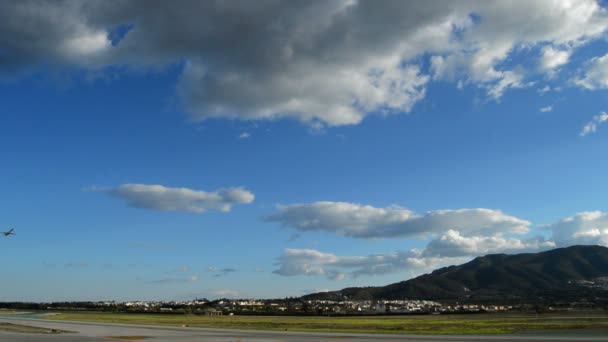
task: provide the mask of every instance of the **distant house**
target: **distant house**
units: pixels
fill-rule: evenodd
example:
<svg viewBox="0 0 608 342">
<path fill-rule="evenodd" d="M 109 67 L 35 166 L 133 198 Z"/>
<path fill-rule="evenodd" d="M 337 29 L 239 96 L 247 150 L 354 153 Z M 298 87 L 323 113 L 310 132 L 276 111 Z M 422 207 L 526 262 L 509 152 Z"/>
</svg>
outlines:
<svg viewBox="0 0 608 342">
<path fill-rule="evenodd" d="M 222 315 L 222 311 L 217 310 L 213 309 L 208 309 L 204 311 L 205 316 L 220 316 Z"/>
</svg>

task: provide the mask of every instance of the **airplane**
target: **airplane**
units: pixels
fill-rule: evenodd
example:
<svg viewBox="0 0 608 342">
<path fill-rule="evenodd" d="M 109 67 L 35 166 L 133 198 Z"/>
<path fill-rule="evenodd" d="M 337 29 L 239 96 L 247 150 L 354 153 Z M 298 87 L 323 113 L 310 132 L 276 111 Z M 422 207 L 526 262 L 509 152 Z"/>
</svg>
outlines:
<svg viewBox="0 0 608 342">
<path fill-rule="evenodd" d="M 11 228 L 9 231 L 3 232 L 1 233 L 4 234 L 5 237 L 7 237 L 11 235 L 17 235 L 14 232 L 15 228 Z"/>
</svg>

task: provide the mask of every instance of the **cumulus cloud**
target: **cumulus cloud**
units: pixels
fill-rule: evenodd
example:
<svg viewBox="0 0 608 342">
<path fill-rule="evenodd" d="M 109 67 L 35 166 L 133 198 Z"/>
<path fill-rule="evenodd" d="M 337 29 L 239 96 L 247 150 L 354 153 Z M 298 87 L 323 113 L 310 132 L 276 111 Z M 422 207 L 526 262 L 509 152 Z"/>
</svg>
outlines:
<svg viewBox="0 0 608 342">
<path fill-rule="evenodd" d="M 200 213 L 210 210 L 217 210 L 225 212 L 230 211 L 235 204 L 247 204 L 252 203 L 255 197 L 253 193 L 243 188 L 230 188 L 222 189 L 211 192 L 186 188 L 172 188 L 159 185 L 133 184 L 123 184 L 116 188 L 97 190 L 105 192 L 112 196 L 123 199 L 132 207 L 164 211 L 178 211 Z"/>
<path fill-rule="evenodd" d="M 160 67 L 171 64 L 185 63 L 177 88 L 184 107 L 198 120 L 213 118 L 260 119 L 292 118 L 314 126 L 356 125 L 372 113 L 407 113 L 426 96 L 426 87 L 431 78 L 451 80 L 483 87 L 491 98 L 499 99 L 508 89 L 526 86 L 525 73 L 503 63 L 524 48 L 542 48 L 539 63 L 545 70 L 551 71 L 569 62 L 569 56 L 579 46 L 602 35 L 608 26 L 607 12 L 594 0 L 567 1 L 547 0 L 502 2 L 474 1 L 413 3 L 406 1 L 304 1 L 295 3 L 278 1 L 202 1 L 190 0 L 168 3 L 160 0 L 140 1 L 9 1 L 0 3 L 0 71 L 20 70 L 35 65 L 50 64 L 99 70 L 107 66 Z M 423 68 L 425 56 L 432 56 L 430 76 Z M 127 33 L 117 34 L 124 25 L 131 27 Z"/>
<path fill-rule="evenodd" d="M 424 97 L 425 88 L 428 78 L 420 73 L 419 67 L 415 66 L 402 67 L 396 62 L 378 70 L 349 66 L 349 70 L 335 71 L 338 66 L 319 65 L 312 71 L 308 65 L 291 67 L 288 75 L 281 75 L 271 78 L 266 75 L 212 74 L 197 62 L 190 62 L 187 66 L 178 87 L 179 93 L 187 108 L 197 119 L 220 118 L 249 119 L 269 119 L 290 117 L 309 124 L 334 126 L 358 124 L 370 112 L 380 110 L 409 112 L 416 102 Z M 331 79 L 327 79 L 327 74 L 334 74 Z M 250 79 L 254 76 L 260 78 Z"/>
<path fill-rule="evenodd" d="M 465 258 L 422 257 L 414 251 L 406 252 L 397 252 L 385 254 L 378 254 L 363 256 L 340 256 L 330 253 L 325 253 L 311 249 L 286 249 L 278 259 L 277 268 L 273 273 L 284 276 L 311 275 L 321 275 L 333 280 L 343 280 L 347 274 L 354 277 L 365 275 L 377 275 L 404 271 L 420 273 L 444 266 L 464 262 Z"/>
<path fill-rule="evenodd" d="M 272 272 L 282 276 L 323 276 L 333 280 L 343 279 L 347 276 L 355 277 L 404 272 L 410 275 L 425 273 L 444 266 L 464 263 L 478 256 L 500 253 L 514 254 L 519 253 L 534 253 L 558 247 L 565 247 L 578 244 L 608 246 L 608 213 L 597 211 L 583 212 L 543 227 L 552 233 L 548 240 L 542 236 L 530 237 L 512 237 L 501 233 L 479 234 L 464 233 L 458 230 L 450 229 L 439 235 L 432 238 L 423 249 L 362 256 L 343 256 L 311 249 L 285 249 L 277 259 L 277 268 Z"/>
<path fill-rule="evenodd" d="M 459 232 L 454 230 L 450 230 L 443 234 L 437 238 L 430 241 L 423 252 L 423 256 L 447 257 L 468 256 L 475 256 L 498 253 L 513 253 L 536 252 L 547 249 L 553 248 L 557 245 L 552 241 L 546 241 L 541 237 L 537 237 L 529 239 L 508 238 L 501 235 L 487 236 L 464 236 Z"/>
<path fill-rule="evenodd" d="M 454 230 L 449 230 L 440 236 L 431 240 L 423 250 L 414 249 L 383 254 L 375 254 L 364 256 L 341 256 L 312 249 L 287 249 L 278 257 L 277 266 L 273 273 L 284 276 L 308 275 L 313 276 L 324 276 L 331 280 L 343 280 L 347 275 L 352 277 L 377 275 L 401 272 L 407 273 L 411 275 L 425 273 L 444 266 L 464 263 L 477 256 L 499 253 L 513 253 L 536 252 L 557 247 L 555 241 L 548 241 L 541 237 L 528 238 L 524 239 L 520 238 L 504 237 L 501 233 L 489 236 L 475 235 L 466 235 Z"/>
<path fill-rule="evenodd" d="M 579 213 L 543 227 L 552 233 L 548 240 L 541 236 L 531 237 L 513 237 L 498 232 L 485 234 L 467 233 L 450 229 L 432 238 L 423 249 L 361 256 L 343 256 L 311 249 L 285 249 L 277 259 L 277 268 L 272 272 L 282 276 L 323 276 L 333 280 L 343 279 L 347 276 L 354 277 L 404 272 L 410 275 L 425 273 L 444 266 L 464 263 L 477 256 L 500 253 L 508 254 L 537 252 L 559 247 L 565 247 L 578 244 L 608 246 L 608 214 L 600 211 L 592 211 Z"/>
<path fill-rule="evenodd" d="M 592 90 L 597 89 L 604 89 L 608 88 L 608 54 L 601 57 L 597 57 L 590 60 L 586 69 L 583 76 L 575 81 L 575 83 L 584 88 Z"/>
<path fill-rule="evenodd" d="M 457 231 L 450 230 L 435 239 L 431 240 L 423 250 L 413 250 L 381 254 L 375 254 L 364 256 L 341 256 L 312 249 L 287 249 L 278 257 L 277 268 L 273 273 L 284 276 L 310 275 L 324 276 L 331 280 L 342 280 L 347 275 L 352 277 L 377 275 L 401 272 L 412 274 L 421 274 L 444 266 L 464 263 L 477 256 L 499 253 L 514 253 L 537 252 L 557 247 L 556 243 L 540 237 L 526 239 L 506 238 L 501 235 L 487 236 L 466 236 Z M 608 236 L 608 230 L 604 233 Z"/>
<path fill-rule="evenodd" d="M 88 3 L 84 1 L 7 1 L 0 4 L 0 45 L 2 49 L 0 56 L 0 71 L 5 73 L 21 70 L 33 65 L 47 63 L 62 65 L 91 66 L 92 61 L 110 51 L 111 44 L 104 23 L 94 23 L 90 18 L 93 14 L 89 12 L 96 3 Z"/>
<path fill-rule="evenodd" d="M 457 45 L 465 49 L 450 51 L 434 61 L 431 69 L 435 72 L 435 78 L 451 79 L 458 76 L 459 72 L 464 73 L 463 78 L 469 82 L 479 84 L 487 89 L 490 96 L 498 99 L 508 88 L 525 86 L 522 73 L 507 69 L 501 69 L 497 66 L 520 49 L 550 42 L 552 46 L 542 48 L 539 64 L 549 73 L 555 68 L 566 63 L 571 52 L 577 47 L 600 36 L 606 29 L 608 24 L 605 10 L 600 7 L 596 1 L 587 1 L 569 2 L 548 0 L 544 1 L 512 2 L 508 5 L 489 2 L 470 2 L 472 18 L 471 24 L 462 26 L 462 43 Z M 560 47 L 556 50 L 553 46 Z"/>
<path fill-rule="evenodd" d="M 506 90 L 510 88 L 524 88 L 530 85 L 523 82 L 524 77 L 521 73 L 513 71 L 504 71 L 497 74 L 497 83 L 489 84 L 485 86 L 490 97 L 498 101 L 503 95 Z"/>
<path fill-rule="evenodd" d="M 286 227 L 290 227 L 302 231 L 323 231 L 345 236 L 360 238 L 382 238 L 424 236 L 441 233 L 451 229 L 471 234 L 482 232 L 486 234 L 507 233 L 523 234 L 528 231 L 530 222 L 505 214 L 498 210 L 478 208 L 471 209 L 441 210 L 430 211 L 423 214 L 417 214 L 410 210 L 395 206 L 380 208 L 361 204 L 342 202 L 325 202 L 278 206 L 278 212 L 264 218 L 269 222 L 277 222 Z"/>
<path fill-rule="evenodd" d="M 591 211 L 589 212 L 582 212 L 570 217 L 567 217 L 555 223 L 548 225 L 546 228 L 552 231 L 553 237 L 558 246 L 567 246 L 579 244 L 592 245 L 599 245 L 608 246 L 608 214 L 600 211 Z"/>
<path fill-rule="evenodd" d="M 597 131 L 598 126 L 602 124 L 607 121 L 608 121 L 608 113 L 606 112 L 602 112 L 601 114 L 593 117 L 593 119 L 584 126 L 580 133 L 580 136 L 585 136 L 589 134 L 594 133 Z"/>
<path fill-rule="evenodd" d="M 540 60 L 540 68 L 546 71 L 551 71 L 559 67 L 568 63 L 572 51 L 565 49 L 556 49 L 551 46 L 547 46 L 542 49 L 542 56 Z"/>
</svg>

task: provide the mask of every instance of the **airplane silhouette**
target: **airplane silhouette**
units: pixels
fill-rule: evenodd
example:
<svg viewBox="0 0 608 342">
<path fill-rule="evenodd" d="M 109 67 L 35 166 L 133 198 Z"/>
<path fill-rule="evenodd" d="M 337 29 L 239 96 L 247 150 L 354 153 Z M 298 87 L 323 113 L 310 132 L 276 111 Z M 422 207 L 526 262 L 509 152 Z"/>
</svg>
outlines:
<svg viewBox="0 0 608 342">
<path fill-rule="evenodd" d="M 11 235 L 17 235 L 14 232 L 15 228 L 11 228 L 9 231 L 3 232 L 1 233 L 4 234 L 5 237 L 7 237 Z"/>
</svg>

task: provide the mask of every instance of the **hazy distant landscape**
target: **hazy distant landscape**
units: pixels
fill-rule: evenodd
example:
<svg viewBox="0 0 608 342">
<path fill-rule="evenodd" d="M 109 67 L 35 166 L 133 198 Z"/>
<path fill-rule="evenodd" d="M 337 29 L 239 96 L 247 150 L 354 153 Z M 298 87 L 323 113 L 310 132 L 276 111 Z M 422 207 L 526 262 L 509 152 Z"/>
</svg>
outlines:
<svg viewBox="0 0 608 342">
<path fill-rule="evenodd" d="M 301 297 L 244 299 L 223 298 L 214 300 L 194 298 L 186 301 L 147 302 L 139 301 L 115 302 L 116 301 L 36 303 L 5 302 L 0 304 L 0 308 L 9 309 L 58 310 L 75 309 L 130 312 L 163 312 L 241 314 L 302 314 L 315 315 L 348 314 L 423 313 L 497 311 L 507 311 L 514 308 L 524 310 L 534 307 L 544 311 L 549 308 L 565 310 L 577 308 L 587 309 L 591 308 L 608 310 L 608 247 L 598 246 L 574 246 L 542 252 L 510 255 L 498 254 L 483 256 L 464 264 L 445 267 L 413 279 L 380 287 L 347 288 L 339 291 L 331 291 L 309 294 Z"/>
<path fill-rule="evenodd" d="M 497 335 L 510 334 L 529 335 L 540 334 L 544 336 L 554 334 L 591 337 L 608 335 L 608 248 L 600 246 L 572 246 L 543 252 L 511 255 L 497 254 L 479 257 L 465 264 L 443 268 L 410 280 L 381 287 L 348 288 L 338 291 L 310 294 L 299 298 L 269 299 L 196 299 L 187 301 L 67 302 L 44 303 L 0 302 L 0 339 L 3 332 L 29 334 L 51 334 L 70 333 L 66 330 L 37 327 L 42 322 L 83 322 L 164 327 L 177 327 L 237 330 L 265 330 L 285 332 L 406 334 L 411 335 Z M 116 339 L 147 339 L 142 335 L 117 336 Z"/>
</svg>

